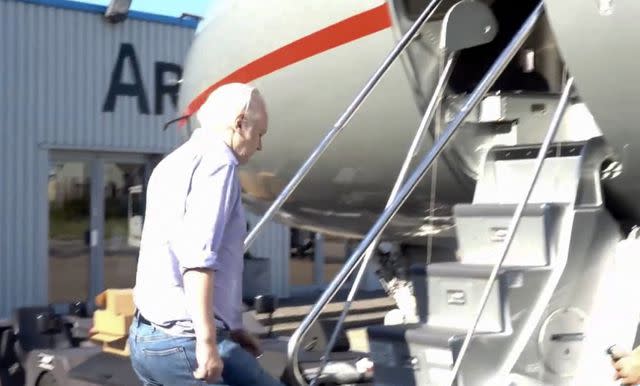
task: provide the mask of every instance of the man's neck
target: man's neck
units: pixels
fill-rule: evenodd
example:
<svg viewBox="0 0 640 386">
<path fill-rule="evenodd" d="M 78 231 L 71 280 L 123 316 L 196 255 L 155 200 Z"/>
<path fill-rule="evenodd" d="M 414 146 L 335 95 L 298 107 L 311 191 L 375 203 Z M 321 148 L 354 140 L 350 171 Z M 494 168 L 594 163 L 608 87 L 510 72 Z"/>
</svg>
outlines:
<svg viewBox="0 0 640 386">
<path fill-rule="evenodd" d="M 201 127 L 196 130 L 200 132 L 200 135 L 205 141 L 208 140 L 220 142 L 224 144 L 228 149 L 235 159 L 238 164 L 240 160 L 240 158 L 236 153 L 233 148 L 233 138 L 234 132 L 231 130 L 204 128 Z"/>
</svg>

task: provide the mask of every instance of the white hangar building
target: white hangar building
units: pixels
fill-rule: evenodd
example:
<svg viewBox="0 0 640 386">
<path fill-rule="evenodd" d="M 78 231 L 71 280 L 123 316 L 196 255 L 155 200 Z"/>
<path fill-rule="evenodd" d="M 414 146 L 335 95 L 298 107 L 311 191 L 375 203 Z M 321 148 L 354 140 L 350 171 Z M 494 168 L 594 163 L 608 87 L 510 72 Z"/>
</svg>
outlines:
<svg viewBox="0 0 640 386">
<path fill-rule="evenodd" d="M 163 126 L 177 116 L 176 106 L 183 61 L 198 23 L 196 18 L 175 18 L 130 11 L 125 21 L 114 23 L 105 18 L 106 7 L 63 0 L 2 0 L 0 4 L 0 68 L 2 72 L 0 79 L 0 318 L 7 318 L 17 306 L 53 303 L 65 304 L 76 299 L 90 300 L 105 288 L 127 288 L 133 285 L 138 250 L 135 241 L 145 182 L 155 163 L 184 140 L 175 126 L 163 131 Z M 288 295 L 289 229 L 272 223 L 251 249 L 253 256 L 272 257 L 261 264 L 269 267 L 266 288 L 261 289 L 282 296 Z"/>
</svg>

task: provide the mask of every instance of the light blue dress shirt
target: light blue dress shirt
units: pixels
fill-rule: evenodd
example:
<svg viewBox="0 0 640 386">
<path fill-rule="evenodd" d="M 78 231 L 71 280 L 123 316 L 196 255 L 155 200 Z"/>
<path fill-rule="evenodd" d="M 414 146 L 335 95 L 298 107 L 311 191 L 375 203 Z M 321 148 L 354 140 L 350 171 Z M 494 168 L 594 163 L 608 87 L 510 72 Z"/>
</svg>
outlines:
<svg viewBox="0 0 640 386">
<path fill-rule="evenodd" d="M 141 314 L 150 321 L 161 326 L 179 325 L 182 331 L 190 331 L 191 318 L 186 305 L 182 273 L 191 268 L 208 268 L 215 271 L 214 310 L 216 318 L 220 319 L 231 329 L 242 329 L 242 294 L 243 242 L 246 235 L 246 222 L 241 199 L 241 190 L 237 174 L 238 161 L 233 153 L 217 134 L 203 129 L 197 129 L 189 140 L 162 160 L 153 171 L 147 189 L 146 209 L 134 291 L 134 302 Z"/>
</svg>

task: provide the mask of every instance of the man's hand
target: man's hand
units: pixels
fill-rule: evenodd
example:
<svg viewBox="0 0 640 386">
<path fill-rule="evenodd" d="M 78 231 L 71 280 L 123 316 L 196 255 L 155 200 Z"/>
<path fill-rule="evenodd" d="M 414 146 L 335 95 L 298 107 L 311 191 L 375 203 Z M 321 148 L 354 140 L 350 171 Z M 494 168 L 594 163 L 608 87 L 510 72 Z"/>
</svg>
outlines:
<svg viewBox="0 0 640 386">
<path fill-rule="evenodd" d="M 640 351 L 637 349 L 629 353 L 614 353 L 612 356 L 613 365 L 616 371 L 614 378 L 616 380 L 620 380 L 623 385 L 635 385 L 640 383 Z"/>
<path fill-rule="evenodd" d="M 262 354 L 262 350 L 259 343 L 258 339 L 245 330 L 233 330 L 230 334 L 231 338 L 243 348 L 252 354 L 256 357 L 258 357 Z"/>
<path fill-rule="evenodd" d="M 193 374 L 196 379 L 204 380 L 208 383 L 215 383 L 221 380 L 223 368 L 223 363 L 219 355 L 216 342 L 211 340 L 196 340 L 196 358 L 198 367 Z"/>
</svg>

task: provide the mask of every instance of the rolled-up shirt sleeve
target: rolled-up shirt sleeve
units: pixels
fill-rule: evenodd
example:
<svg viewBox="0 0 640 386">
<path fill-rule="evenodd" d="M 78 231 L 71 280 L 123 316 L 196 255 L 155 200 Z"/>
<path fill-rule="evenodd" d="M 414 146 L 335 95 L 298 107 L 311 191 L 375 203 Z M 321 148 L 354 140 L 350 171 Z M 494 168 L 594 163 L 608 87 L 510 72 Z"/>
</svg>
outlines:
<svg viewBox="0 0 640 386">
<path fill-rule="evenodd" d="M 183 219 L 170 237 L 170 247 L 178 262 L 182 273 L 189 269 L 202 268 L 206 269 L 217 270 L 220 263 L 219 258 L 219 250 L 226 226 L 235 201 L 239 196 L 239 192 L 236 192 L 235 175 L 235 166 L 227 164 L 210 166 L 203 162 L 194 171 L 186 200 Z"/>
</svg>

